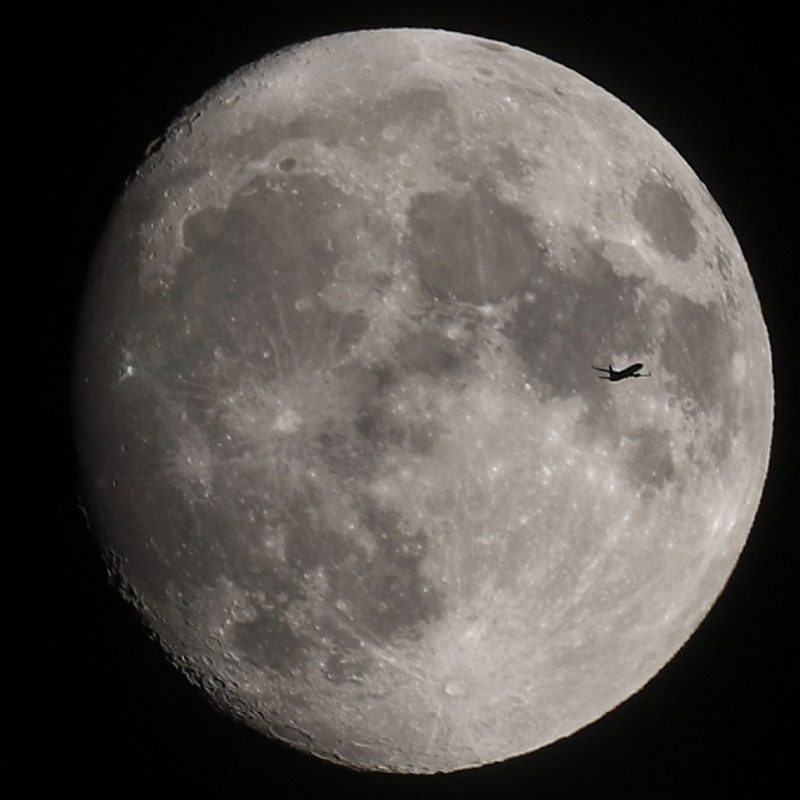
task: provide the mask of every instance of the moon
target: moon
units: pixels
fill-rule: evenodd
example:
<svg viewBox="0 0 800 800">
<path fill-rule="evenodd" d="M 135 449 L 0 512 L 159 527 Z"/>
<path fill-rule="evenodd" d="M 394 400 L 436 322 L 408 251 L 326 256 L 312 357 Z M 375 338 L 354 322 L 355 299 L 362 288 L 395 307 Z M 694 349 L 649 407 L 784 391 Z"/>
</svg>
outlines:
<svg viewBox="0 0 800 800">
<path fill-rule="evenodd" d="M 114 578 L 177 666 L 229 715 L 300 750 L 359 769 L 414 773 L 447 772 L 511 758 L 569 735 L 620 705 L 663 668 L 703 620 L 735 566 L 754 518 L 765 478 L 772 430 L 773 396 L 769 340 L 752 280 L 734 234 L 704 184 L 662 136 L 616 98 L 573 71 L 523 49 L 438 29 L 363 30 L 326 37 L 279 52 L 236 73 L 189 108 L 150 150 L 118 201 L 97 250 L 83 305 L 75 366 L 76 431 L 89 517 Z M 591 364 L 622 366 L 641 361 L 651 377 L 615 383 L 598 380 Z"/>
</svg>

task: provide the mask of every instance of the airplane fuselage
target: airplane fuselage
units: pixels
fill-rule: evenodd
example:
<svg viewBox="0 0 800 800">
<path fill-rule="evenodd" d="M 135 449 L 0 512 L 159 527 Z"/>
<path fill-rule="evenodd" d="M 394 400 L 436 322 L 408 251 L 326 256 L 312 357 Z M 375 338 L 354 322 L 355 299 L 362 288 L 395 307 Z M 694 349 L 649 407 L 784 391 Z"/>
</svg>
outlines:
<svg viewBox="0 0 800 800">
<path fill-rule="evenodd" d="M 641 373 L 644 365 L 641 363 L 635 363 L 621 370 L 616 370 L 609 364 L 607 368 L 603 367 L 591 366 L 596 370 L 607 374 L 598 376 L 599 378 L 615 382 L 632 377 L 650 377 L 649 373 L 645 374 Z"/>
</svg>

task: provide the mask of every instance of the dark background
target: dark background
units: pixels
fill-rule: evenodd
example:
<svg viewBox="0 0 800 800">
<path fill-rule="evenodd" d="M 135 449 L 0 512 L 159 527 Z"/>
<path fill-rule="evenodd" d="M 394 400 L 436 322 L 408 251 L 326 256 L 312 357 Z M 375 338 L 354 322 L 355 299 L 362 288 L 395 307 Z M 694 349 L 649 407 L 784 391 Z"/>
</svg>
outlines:
<svg viewBox="0 0 800 800">
<path fill-rule="evenodd" d="M 763 3 L 746 11 L 692 4 L 516 3 L 513 11 L 496 2 L 453 11 L 432 2 L 419 9 L 412 3 L 289 3 L 219 3 L 209 7 L 193 3 L 150 8 L 141 3 L 106 4 L 105 10 L 20 13 L 3 35 L 16 50 L 9 83 L 22 88 L 22 101 L 11 116 L 25 179 L 16 206 L 28 248 L 19 268 L 34 288 L 20 302 L 25 342 L 33 341 L 32 380 L 25 382 L 24 404 L 35 413 L 34 435 L 16 422 L 36 499 L 23 529 L 37 552 L 17 570 L 6 567 L 37 598 L 21 621 L 34 642 L 16 650 L 22 678 L 6 687 L 25 715 L 12 729 L 23 797 L 42 789 L 109 795 L 144 790 L 200 798 L 216 796 L 303 797 L 319 793 L 361 798 L 681 798 L 776 797 L 796 750 L 797 663 L 792 661 L 798 630 L 794 575 L 798 555 L 788 495 L 797 464 L 789 429 L 796 400 L 791 374 L 796 367 L 788 319 L 798 300 L 795 274 L 796 196 L 788 173 L 796 167 L 797 75 L 790 69 L 789 20 Z M 68 391 L 71 334 L 90 254 L 113 200 L 145 151 L 185 106 L 233 70 L 282 46 L 341 31 L 391 26 L 436 27 L 472 33 L 522 46 L 576 70 L 627 103 L 671 141 L 708 187 L 736 233 L 751 269 L 771 336 L 776 383 L 776 430 L 768 482 L 751 537 L 723 594 L 696 634 L 662 672 L 623 706 L 565 740 L 505 763 L 441 777 L 360 774 L 296 753 L 220 716 L 170 667 L 110 585 L 77 504 L 77 470 L 71 443 Z"/>
</svg>

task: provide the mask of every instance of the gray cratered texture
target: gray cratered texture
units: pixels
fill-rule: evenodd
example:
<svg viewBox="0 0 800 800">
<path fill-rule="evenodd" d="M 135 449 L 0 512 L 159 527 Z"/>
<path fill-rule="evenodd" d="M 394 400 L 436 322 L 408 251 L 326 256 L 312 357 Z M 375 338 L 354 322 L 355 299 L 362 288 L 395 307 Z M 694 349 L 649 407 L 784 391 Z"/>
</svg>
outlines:
<svg viewBox="0 0 800 800">
<path fill-rule="evenodd" d="M 379 30 L 320 39 L 252 65 L 206 95 L 155 147 L 126 190 L 109 223 L 87 294 L 77 368 L 78 433 L 92 518 L 114 571 L 173 659 L 221 705 L 250 725 L 320 756 L 362 768 L 412 772 L 449 771 L 525 753 L 576 731 L 629 697 L 664 665 L 698 625 L 730 575 L 753 519 L 764 479 L 773 420 L 769 343 L 752 282 L 734 236 L 705 187 L 662 137 L 616 99 L 575 73 L 526 51 L 471 36 L 428 30 Z M 643 362 L 654 377 L 614 384 L 598 380 L 590 364 Z"/>
</svg>

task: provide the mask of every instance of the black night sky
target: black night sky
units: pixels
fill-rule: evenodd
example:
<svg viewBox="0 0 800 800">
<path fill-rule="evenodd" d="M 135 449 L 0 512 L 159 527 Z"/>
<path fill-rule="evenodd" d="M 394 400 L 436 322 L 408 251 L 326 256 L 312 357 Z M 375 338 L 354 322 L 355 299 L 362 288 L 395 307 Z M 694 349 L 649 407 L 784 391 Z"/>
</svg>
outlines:
<svg viewBox="0 0 800 800">
<path fill-rule="evenodd" d="M 15 20 L 4 33 L 16 48 L 9 83 L 22 83 L 24 99 L 16 132 L 22 138 L 20 160 L 28 176 L 18 210 L 27 209 L 20 224 L 31 254 L 18 268 L 31 280 L 21 340 L 35 347 L 25 359 L 33 378 L 25 392 L 35 416 L 33 437 L 14 421 L 35 499 L 21 518 L 22 537 L 35 546 L 24 580 L 39 599 L 22 625 L 33 637 L 12 690 L 25 715 L 14 726 L 21 797 L 45 790 L 111 796 L 119 789 L 156 792 L 158 796 L 298 798 L 319 794 L 358 798 L 664 798 L 777 797 L 796 750 L 797 661 L 796 534 L 791 534 L 789 490 L 798 464 L 790 428 L 795 412 L 793 373 L 798 367 L 789 315 L 797 307 L 796 254 L 796 195 L 788 177 L 796 163 L 797 68 L 792 73 L 788 21 L 769 3 L 734 12 L 731 4 L 583 3 L 476 3 L 467 11 L 456 3 L 235 3 L 101 5 L 94 10 L 43 12 Z M 776 379 L 776 424 L 769 478 L 751 537 L 726 589 L 701 627 L 667 667 L 623 706 L 562 742 L 505 763 L 434 778 L 358 773 L 301 755 L 220 716 L 162 657 L 133 614 L 110 586 L 77 504 L 78 476 L 71 440 L 68 391 L 71 338 L 80 292 L 94 244 L 115 197 L 147 148 L 188 103 L 237 68 L 283 46 L 340 31 L 396 26 L 445 28 L 497 39 L 537 52 L 582 74 L 623 100 L 663 134 L 708 186 L 737 235 L 752 273 L 770 333 Z"/>
</svg>

